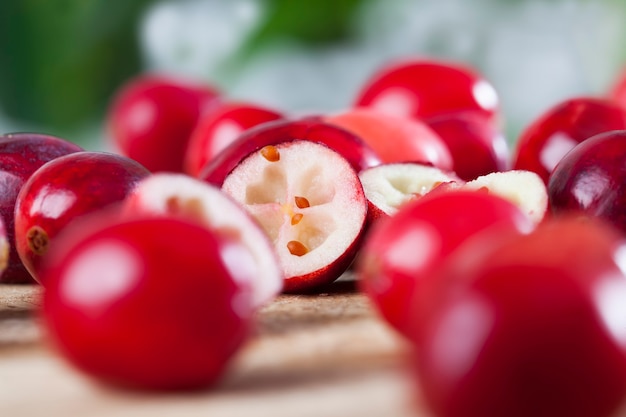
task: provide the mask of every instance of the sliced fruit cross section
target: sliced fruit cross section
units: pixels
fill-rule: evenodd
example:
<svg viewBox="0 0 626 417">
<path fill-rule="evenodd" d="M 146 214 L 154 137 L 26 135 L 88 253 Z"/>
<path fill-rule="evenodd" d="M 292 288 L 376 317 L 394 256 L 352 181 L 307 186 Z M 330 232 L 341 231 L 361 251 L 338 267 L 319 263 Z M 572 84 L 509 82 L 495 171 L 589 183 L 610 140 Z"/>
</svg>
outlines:
<svg viewBox="0 0 626 417">
<path fill-rule="evenodd" d="M 353 260 L 360 241 L 367 213 L 367 202 L 358 176 L 347 160 L 338 153 L 324 145 L 306 140 L 294 140 L 265 147 L 247 156 L 226 178 L 223 185 L 223 190 L 245 206 L 259 222 L 273 241 L 284 273 L 286 291 L 297 291 L 312 288 L 335 280 L 341 275 Z"/>
<path fill-rule="evenodd" d="M 378 218 L 395 214 L 399 207 L 409 201 L 424 195 L 440 184 L 453 181 L 463 182 L 453 173 L 433 166 L 412 162 L 394 163 L 383 164 L 363 170 L 359 174 L 365 193 L 370 205 L 370 219 L 374 220 Z"/>
<path fill-rule="evenodd" d="M 464 189 L 476 190 L 493 193 L 510 201 L 515 204 L 537 224 L 541 222 L 545 217 L 548 207 L 548 196 L 546 187 L 539 175 L 531 171 L 523 170 L 509 170 L 511 171 L 496 172 L 481 176 L 463 185 Z"/>
</svg>

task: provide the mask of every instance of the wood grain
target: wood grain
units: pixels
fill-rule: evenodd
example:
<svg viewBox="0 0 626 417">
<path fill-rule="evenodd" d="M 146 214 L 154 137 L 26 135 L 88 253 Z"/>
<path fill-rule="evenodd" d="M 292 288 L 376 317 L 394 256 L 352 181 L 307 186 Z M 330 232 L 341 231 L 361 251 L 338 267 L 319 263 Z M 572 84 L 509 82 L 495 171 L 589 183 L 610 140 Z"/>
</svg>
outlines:
<svg viewBox="0 0 626 417">
<path fill-rule="evenodd" d="M 348 279 L 328 288 L 328 292 L 312 295 L 282 295 L 260 312 L 255 332 L 236 358 L 218 386 L 202 392 L 166 395 L 123 391 L 101 385 L 73 369 L 46 344 L 45 333 L 38 324 L 37 310 L 40 304 L 41 289 L 36 286 L 0 285 L 0 416 L 151 416 L 204 416 L 247 417 L 252 416 L 293 417 L 348 416 L 371 417 L 426 417 L 416 404 L 414 385 L 405 372 L 407 345 L 377 317 L 365 297 L 357 292 Z"/>
<path fill-rule="evenodd" d="M 35 323 L 35 315 L 40 303 L 41 287 L 33 285 L 0 285 L 0 355 L 6 349 L 37 343 L 40 338 L 40 333 L 39 328 Z"/>
</svg>

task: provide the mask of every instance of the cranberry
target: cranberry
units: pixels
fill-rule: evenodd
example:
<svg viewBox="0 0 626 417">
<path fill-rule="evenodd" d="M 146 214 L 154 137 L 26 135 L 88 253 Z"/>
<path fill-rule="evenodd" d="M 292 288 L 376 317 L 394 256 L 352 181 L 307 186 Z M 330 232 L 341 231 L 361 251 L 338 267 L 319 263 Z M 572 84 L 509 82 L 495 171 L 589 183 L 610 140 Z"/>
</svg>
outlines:
<svg viewBox="0 0 626 417">
<path fill-rule="evenodd" d="M 563 156 L 579 143 L 599 133 L 620 129 L 626 129 L 626 109 L 622 109 L 615 103 L 602 99 L 582 97 L 566 100 L 549 109 L 523 131 L 519 138 L 516 146 L 513 164 L 513 169 L 523 169 L 533 171 L 540 175 L 546 184 L 551 173 Z"/>
<path fill-rule="evenodd" d="M 396 214 L 399 208 L 411 201 L 422 197 L 445 185 L 450 187 L 457 186 L 462 186 L 463 181 L 459 178 L 455 174 L 430 165 L 414 162 L 405 162 L 403 163 L 385 163 L 362 170 L 359 175 L 368 204 L 368 224 L 371 225 L 379 220 Z"/>
<path fill-rule="evenodd" d="M 267 145 L 243 159 L 226 177 L 221 187 L 223 191 L 248 210 L 263 228 L 272 241 L 278 258 L 284 280 L 283 292 L 311 292 L 333 282 L 345 272 L 354 260 L 365 235 L 368 205 L 360 179 L 348 160 L 328 146 L 309 140 L 292 139 L 273 145 Z"/>
<path fill-rule="evenodd" d="M 415 119 L 390 115 L 372 109 L 362 108 L 356 108 L 324 118 L 326 122 L 343 128 L 357 135 L 373 149 L 379 155 L 383 162 L 389 163 L 398 162 L 418 162 L 432 165 L 445 170 L 451 170 L 453 161 L 449 150 L 442 138 L 424 123 Z"/>
<path fill-rule="evenodd" d="M 15 227 L 17 251 L 25 266 L 35 279 L 41 282 L 39 271 L 42 258 L 47 252 L 57 234 L 68 224 L 76 218 L 123 200 L 139 180 L 149 175 L 149 171 L 132 159 L 113 154 L 101 152 L 79 152 L 59 157 L 41 166 L 25 183 L 17 197 L 15 209 Z"/>
<path fill-rule="evenodd" d="M 581 212 L 593 217 L 601 217 L 626 233 L 626 150 L 626 130 L 602 133 L 592 137 L 577 145 L 559 162 L 549 179 L 548 188 L 549 203 L 553 213 L 558 214 L 573 212 Z"/>
<path fill-rule="evenodd" d="M 197 177 L 204 166 L 245 131 L 257 125 L 282 118 L 281 114 L 273 110 L 254 104 L 225 102 L 221 105 L 217 106 L 203 117 L 196 128 L 192 133 L 185 155 L 185 172 L 192 176 Z"/>
<path fill-rule="evenodd" d="M 375 224 L 361 252 L 357 269 L 360 286 L 371 299 L 384 318 L 402 334 L 412 337 L 421 324 L 413 315 L 415 299 L 422 290 L 423 282 L 431 278 L 448 260 L 453 252 L 467 241 L 489 230 L 504 234 L 527 232 L 534 227 L 530 219 L 514 204 L 495 195 L 473 191 L 449 191 L 430 196 L 428 194 L 401 207 L 394 215 Z"/>
<path fill-rule="evenodd" d="M 193 177 L 179 173 L 155 173 L 141 180 L 123 202 L 120 208 L 125 215 L 183 216 L 195 221 L 214 231 L 235 237 L 250 250 L 255 260 L 257 272 L 252 283 L 253 295 L 252 303 L 255 308 L 259 308 L 273 300 L 283 287 L 283 277 L 273 245 L 268 236 L 257 222 L 246 211 L 243 205 L 239 204 L 218 188 Z"/>
<path fill-rule="evenodd" d="M 437 279 L 437 291 L 431 291 L 421 305 L 429 307 L 427 325 L 417 343 L 416 362 L 421 394 L 435 415 L 442 417 L 550 417 L 559 416 L 582 417 L 613 417 L 626 398 L 626 332 L 623 324 L 626 319 L 626 277 L 623 264 L 626 241 L 607 225 L 578 219 L 568 218 L 546 221 L 530 234 L 513 236 L 483 252 L 475 246 L 462 247 Z"/>
<path fill-rule="evenodd" d="M 461 179 L 469 181 L 486 174 L 507 170 L 509 164 L 509 149 L 503 132 L 483 113 L 475 111 L 460 111 L 430 118 L 426 123 L 433 131 L 439 135 L 450 151 L 453 161 L 453 170 Z"/>
<path fill-rule="evenodd" d="M 401 116 L 425 119 L 445 113 L 466 110 L 478 111 L 495 121 L 499 114 L 499 99 L 494 87 L 475 70 L 463 64 L 432 59 L 410 59 L 391 64 L 378 71 L 363 87 L 354 105 L 371 107 L 384 112 Z"/>
<path fill-rule="evenodd" d="M 59 245 L 52 248 L 41 275 L 46 284 L 43 302 L 43 316 L 50 338 L 63 356 L 78 368 L 94 378 L 109 383 L 136 388 L 164 390 L 197 389 L 211 385 L 224 373 L 231 356 L 246 338 L 250 324 L 252 312 L 248 283 L 255 278 L 255 261 L 248 249 L 224 234 L 217 234 L 202 225 L 181 218 L 161 217 L 118 218 L 113 216 L 96 217 L 90 215 L 88 228 L 69 227 L 59 238 Z"/>
<path fill-rule="evenodd" d="M 14 214 L 16 199 L 21 188 L 30 175 L 43 164 L 58 157 L 75 152 L 82 151 L 81 147 L 64 139 L 48 135 L 31 133 L 17 133 L 0 136 L 0 217 L 6 228 L 7 237 L 10 249 L 7 268 L 0 278 L 1 283 L 33 283 L 32 277 L 22 264 L 15 246 Z"/>
<path fill-rule="evenodd" d="M 321 121 L 316 116 L 299 120 L 284 120 L 265 123 L 247 131 L 203 168 L 199 177 L 210 183 L 221 186 L 225 178 L 245 157 L 269 145 L 275 145 L 296 140 L 306 140 L 321 143 L 333 149 L 343 156 L 357 172 L 365 168 L 380 164 L 381 160 L 376 152 L 359 137 L 339 127 Z"/>
<path fill-rule="evenodd" d="M 165 171 L 182 172 L 184 156 L 190 136 L 200 117 L 216 100 L 218 93 L 213 87 L 200 83 L 195 84 L 158 76 L 149 75 L 137 77 L 121 87 L 109 110 L 108 116 L 112 140 L 121 153 L 139 162 L 151 171 Z"/>
<path fill-rule="evenodd" d="M 9 265 L 9 261 L 10 247 L 6 227 L 0 218 L 0 278 L 4 273 Z"/>
</svg>

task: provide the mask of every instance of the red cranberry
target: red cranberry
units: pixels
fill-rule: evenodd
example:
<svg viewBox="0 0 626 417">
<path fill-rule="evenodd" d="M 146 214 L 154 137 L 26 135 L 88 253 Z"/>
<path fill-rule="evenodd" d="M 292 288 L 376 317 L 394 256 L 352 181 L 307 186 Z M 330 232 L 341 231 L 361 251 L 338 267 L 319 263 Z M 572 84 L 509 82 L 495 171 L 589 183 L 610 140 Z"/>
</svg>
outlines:
<svg viewBox="0 0 626 417">
<path fill-rule="evenodd" d="M 132 159 L 113 154 L 101 152 L 79 152 L 57 158 L 45 164 L 32 174 L 26 182 L 17 197 L 15 209 L 15 227 L 17 251 L 24 265 L 36 280 L 40 281 L 39 272 L 42 258 L 47 252 L 58 233 L 68 224 L 76 218 L 123 200 L 139 180 L 149 175 L 149 171 Z"/>
<path fill-rule="evenodd" d="M 566 100 L 548 110 L 523 131 L 517 143 L 513 164 L 513 169 L 523 169 L 533 171 L 540 175 L 546 184 L 551 173 L 560 160 L 577 144 L 597 134 L 613 130 L 626 129 L 626 110 L 621 108 L 616 104 L 607 100 L 583 97 Z"/>
<path fill-rule="evenodd" d="M 416 364 L 421 397 L 435 415 L 442 417 L 556 417 L 613 417 L 624 404 L 626 390 L 626 344 L 625 319 L 626 277 L 623 264 L 626 242 L 608 226 L 596 222 L 569 218 L 551 220 L 541 224 L 532 234 L 514 236 L 477 255 L 481 249 L 471 245 L 461 248 L 456 257 L 437 279 L 438 291 L 429 292 L 427 299 L 416 300 L 416 305 L 428 306 L 428 325 L 417 344 Z"/>
<path fill-rule="evenodd" d="M 549 179 L 548 188 L 549 202 L 553 213 L 558 214 L 573 212 L 581 212 L 590 216 L 603 218 L 626 234 L 626 130 L 602 133 L 594 136 L 575 146 L 557 165 Z"/>
<path fill-rule="evenodd" d="M 203 225 L 176 217 L 103 218 L 90 215 L 87 228 L 75 224 L 59 237 L 59 244 L 51 250 L 42 274 L 46 283 L 43 312 L 49 335 L 57 348 L 71 363 L 89 375 L 104 382 L 141 389 L 175 390 L 204 388 L 214 383 L 225 370 L 231 357 L 247 336 L 253 311 L 249 283 L 255 279 L 256 262 L 247 248 L 227 234 L 217 234 Z"/>
<path fill-rule="evenodd" d="M 204 166 L 245 131 L 260 124 L 282 118 L 281 114 L 275 111 L 258 105 L 242 103 L 226 103 L 216 107 L 202 118 L 192 133 L 185 155 L 185 172 L 192 176 L 197 177 Z"/>
<path fill-rule="evenodd" d="M 17 133 L 0 136 L 0 217 L 6 228 L 7 237 L 10 248 L 7 268 L 0 278 L 0 283 L 34 283 L 32 277 L 22 264 L 15 246 L 14 213 L 16 198 L 23 184 L 35 170 L 45 163 L 60 156 L 80 151 L 81 147 L 64 139 L 47 135 L 31 133 Z"/>
<path fill-rule="evenodd" d="M 415 301 L 426 282 L 442 269 L 456 250 L 467 242 L 488 231 L 496 230 L 498 234 L 490 233 L 494 239 L 501 234 L 528 232 L 534 227 L 530 219 L 513 203 L 489 193 L 470 191 L 449 191 L 431 196 L 427 194 L 423 197 L 405 204 L 394 215 L 375 224 L 360 255 L 358 269 L 360 286 L 371 299 L 384 318 L 396 329 L 406 336 L 413 337 L 422 324 L 414 317 Z"/>
<path fill-rule="evenodd" d="M 466 110 L 474 110 L 482 113 L 492 120 L 497 118 L 499 113 L 499 98 L 493 86 L 473 68 L 457 63 L 431 59 L 412 59 L 391 64 L 377 72 L 363 87 L 354 105 L 372 107 L 391 114 L 425 119 L 445 113 Z"/>
<path fill-rule="evenodd" d="M 216 90 L 210 86 L 155 76 L 140 76 L 121 87 L 120 91 L 111 106 L 108 115 L 112 139 L 121 153 L 139 162 L 151 171 L 163 171 L 182 172 L 184 155 L 191 134 L 201 116 L 214 102 L 218 94 Z"/>
<path fill-rule="evenodd" d="M 341 128 L 321 121 L 317 116 L 294 121 L 290 120 L 278 121 L 265 123 L 247 131 L 203 168 L 199 178 L 220 187 L 228 174 L 247 156 L 269 145 L 275 145 L 296 140 L 306 140 L 321 143 L 341 154 L 357 172 L 365 168 L 380 164 L 381 160 L 377 153 L 358 136 Z"/>
<path fill-rule="evenodd" d="M 486 174 L 507 170 L 509 164 L 509 149 L 503 132 L 487 117 L 483 113 L 475 111 L 461 111 L 433 117 L 427 121 L 427 125 L 439 135 L 450 151 L 453 161 L 453 170 L 461 179 L 469 181 Z"/>
</svg>

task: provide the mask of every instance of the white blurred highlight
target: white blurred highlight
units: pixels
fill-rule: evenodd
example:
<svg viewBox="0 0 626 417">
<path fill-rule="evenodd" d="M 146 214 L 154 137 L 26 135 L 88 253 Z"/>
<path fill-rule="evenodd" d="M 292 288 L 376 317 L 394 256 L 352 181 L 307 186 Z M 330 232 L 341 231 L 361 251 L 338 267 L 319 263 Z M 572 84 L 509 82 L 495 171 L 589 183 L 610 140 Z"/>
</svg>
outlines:
<svg viewBox="0 0 626 417">
<path fill-rule="evenodd" d="M 600 280 L 600 285 L 596 287 L 594 293 L 596 304 L 599 310 L 602 320 L 612 336 L 623 348 L 626 348 L 626 305 L 623 300 L 626 300 L 626 245 L 622 245 L 615 251 L 614 258 L 623 275 L 616 277 L 607 277 Z"/>
<path fill-rule="evenodd" d="M 492 329 L 494 321 L 494 315 L 476 294 L 466 298 L 449 309 L 439 323 L 430 348 L 433 353 L 431 358 L 435 369 L 441 372 L 440 379 L 445 380 L 457 380 L 467 373 L 477 359 Z"/>
<path fill-rule="evenodd" d="M 138 282 L 141 278 L 143 266 L 132 247 L 116 240 L 102 242 L 88 249 L 68 270 L 63 285 L 60 289 L 61 297 L 68 305 L 92 306 L 92 311 L 99 311 L 98 307 L 106 308 L 108 302 L 114 301 L 130 291 Z"/>
<path fill-rule="evenodd" d="M 182 73 L 190 76 L 205 77 L 219 67 L 224 61 L 237 52 L 260 19 L 262 10 L 260 3 L 253 0 L 185 0 L 181 1 L 165 0 L 152 7 L 145 16 L 141 27 L 140 40 L 149 68 L 159 71 Z"/>
</svg>

